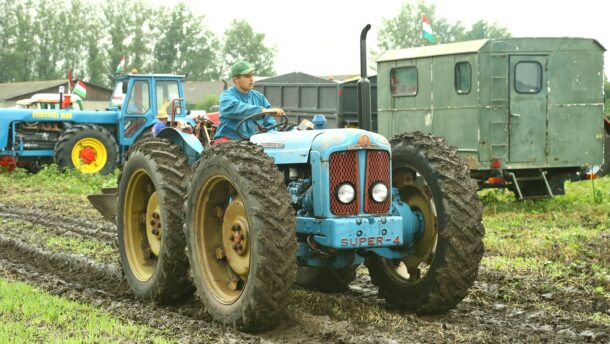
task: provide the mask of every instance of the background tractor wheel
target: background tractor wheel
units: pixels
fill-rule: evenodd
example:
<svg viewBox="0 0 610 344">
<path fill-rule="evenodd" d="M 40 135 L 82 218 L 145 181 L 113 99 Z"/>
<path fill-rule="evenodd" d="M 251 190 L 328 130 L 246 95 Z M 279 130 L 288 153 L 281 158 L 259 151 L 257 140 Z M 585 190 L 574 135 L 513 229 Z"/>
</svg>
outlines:
<svg viewBox="0 0 610 344">
<path fill-rule="evenodd" d="M 161 138 L 140 141 L 131 147 L 119 180 L 119 189 L 117 209 L 117 223 L 120 260 L 125 276 L 133 292 L 138 298 L 165 304 L 170 304 L 180 300 L 193 289 L 188 284 L 188 261 L 184 253 L 185 239 L 183 231 L 184 215 L 182 206 L 186 189 L 185 184 L 189 174 L 187 159 L 178 147 Z"/>
<path fill-rule="evenodd" d="M 60 169 L 72 168 L 83 173 L 94 173 L 107 174 L 112 173 L 117 166 L 119 158 L 118 145 L 115 139 L 109 131 L 101 126 L 93 125 L 76 125 L 62 133 L 55 146 L 55 160 Z"/>
<path fill-rule="evenodd" d="M 197 288 L 197 295 L 209 314 L 217 321 L 248 331 L 259 330 L 273 326 L 283 313 L 296 277 L 296 255 L 297 245 L 295 227 L 295 217 L 287 190 L 283 182 L 284 178 L 275 165 L 273 159 L 266 155 L 260 147 L 248 142 L 224 142 L 204 152 L 190 182 L 185 205 L 186 218 L 185 229 L 187 241 L 187 253 L 191 269 L 191 276 Z"/>
<path fill-rule="evenodd" d="M 405 310 L 415 311 L 420 314 L 431 314 L 444 312 L 456 306 L 465 296 L 477 277 L 478 269 L 484 250 L 483 242 L 484 228 L 481 221 L 482 215 L 482 207 L 477 197 L 477 186 L 475 181 L 470 178 L 467 163 L 459 156 L 455 147 L 449 145 L 445 139 L 426 134 L 415 132 L 392 137 L 392 162 L 393 186 L 398 188 L 401 199 L 422 214 L 425 223 L 424 235 L 415 241 L 415 253 L 403 259 L 391 260 L 370 254 L 365 261 L 370 273 L 372 283 L 379 287 L 379 292 L 390 304 Z"/>
<path fill-rule="evenodd" d="M 349 288 L 349 284 L 355 280 L 356 276 L 356 268 L 351 267 L 338 269 L 325 268 L 321 267 L 299 267 L 297 275 L 296 284 L 301 287 L 310 290 L 331 293 L 347 291 Z"/>
</svg>

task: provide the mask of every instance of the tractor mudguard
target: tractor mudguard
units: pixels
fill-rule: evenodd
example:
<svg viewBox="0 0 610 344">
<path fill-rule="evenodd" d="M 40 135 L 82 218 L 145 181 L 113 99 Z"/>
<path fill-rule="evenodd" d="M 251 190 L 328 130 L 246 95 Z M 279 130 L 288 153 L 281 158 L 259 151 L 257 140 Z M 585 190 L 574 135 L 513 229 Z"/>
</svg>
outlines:
<svg viewBox="0 0 610 344">
<path fill-rule="evenodd" d="M 175 128 L 168 127 L 160 131 L 157 137 L 162 138 L 168 139 L 171 143 L 180 147 L 187 157 L 189 166 L 192 166 L 199 158 L 204 149 L 204 148 L 200 141 L 192 134 L 182 132 Z"/>
</svg>

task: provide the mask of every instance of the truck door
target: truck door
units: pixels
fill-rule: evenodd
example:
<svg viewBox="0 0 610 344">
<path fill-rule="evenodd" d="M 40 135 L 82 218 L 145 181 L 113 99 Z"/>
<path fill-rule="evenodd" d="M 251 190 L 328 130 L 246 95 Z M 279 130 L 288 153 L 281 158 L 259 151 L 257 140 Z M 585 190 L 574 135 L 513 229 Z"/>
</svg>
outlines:
<svg viewBox="0 0 610 344">
<path fill-rule="evenodd" d="M 509 60 L 510 67 L 509 116 L 509 159 L 511 163 L 546 163 L 546 139 L 547 97 L 546 56 L 513 56 Z"/>
<path fill-rule="evenodd" d="M 151 89 L 149 80 L 140 80 L 134 79 L 131 83 L 126 96 L 128 97 L 123 110 L 123 114 L 121 122 L 122 131 L 121 140 L 121 144 L 128 144 L 140 134 L 153 110 L 151 104 Z"/>
</svg>

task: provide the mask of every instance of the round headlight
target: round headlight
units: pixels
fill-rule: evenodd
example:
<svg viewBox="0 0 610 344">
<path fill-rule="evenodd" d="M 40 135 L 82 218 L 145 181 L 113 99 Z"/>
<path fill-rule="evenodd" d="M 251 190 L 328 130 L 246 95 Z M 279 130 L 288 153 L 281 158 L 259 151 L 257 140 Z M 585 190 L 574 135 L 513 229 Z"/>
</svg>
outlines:
<svg viewBox="0 0 610 344">
<path fill-rule="evenodd" d="M 388 188 L 383 183 L 379 182 L 375 183 L 371 189 L 371 196 L 374 201 L 380 203 L 384 202 L 388 197 Z"/>
<path fill-rule="evenodd" d="M 344 204 L 348 204 L 352 202 L 355 198 L 355 190 L 353 186 L 351 184 L 347 183 L 343 183 L 338 186 L 336 193 L 337 198 L 340 202 Z"/>
</svg>

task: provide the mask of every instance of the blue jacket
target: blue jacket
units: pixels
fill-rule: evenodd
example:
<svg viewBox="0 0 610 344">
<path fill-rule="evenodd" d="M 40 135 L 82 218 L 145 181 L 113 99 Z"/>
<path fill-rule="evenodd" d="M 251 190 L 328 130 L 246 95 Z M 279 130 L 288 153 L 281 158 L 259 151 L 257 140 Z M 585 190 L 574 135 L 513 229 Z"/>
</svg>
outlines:
<svg viewBox="0 0 610 344">
<path fill-rule="evenodd" d="M 252 90 L 247 93 L 242 93 L 233 86 L 221 94 L 219 101 L 220 122 L 215 135 L 215 139 L 225 137 L 234 140 L 239 140 L 240 138 L 237 134 L 236 129 L 239 122 L 248 116 L 262 112 L 263 108 L 271 108 L 271 105 L 263 94 L 257 91 Z M 256 126 L 251 120 L 242 125 L 240 129 L 241 134 L 248 137 L 258 133 Z M 268 126 L 276 124 L 275 119 L 270 116 L 266 116 L 258 122 L 263 126 Z"/>
<path fill-rule="evenodd" d="M 162 129 L 166 128 L 167 125 L 164 123 L 160 121 L 158 121 L 153 127 L 152 129 L 154 136 L 157 136 Z"/>
</svg>

